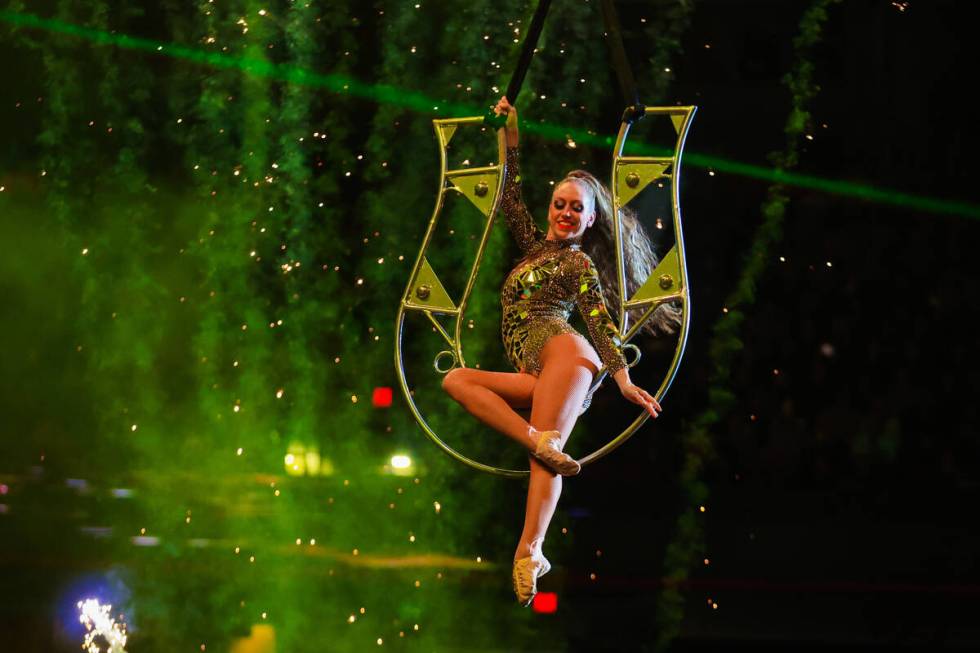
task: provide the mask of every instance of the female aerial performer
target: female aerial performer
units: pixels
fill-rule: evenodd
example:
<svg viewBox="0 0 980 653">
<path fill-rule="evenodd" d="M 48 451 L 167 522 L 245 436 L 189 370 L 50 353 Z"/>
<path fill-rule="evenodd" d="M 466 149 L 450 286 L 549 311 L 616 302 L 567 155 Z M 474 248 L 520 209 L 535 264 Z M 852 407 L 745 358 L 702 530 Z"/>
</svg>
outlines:
<svg viewBox="0 0 980 653">
<path fill-rule="evenodd" d="M 612 256 L 612 205 L 610 191 L 591 174 L 577 169 L 556 185 L 549 208 L 547 234 L 539 231 L 522 200 L 518 160 L 517 111 L 503 96 L 494 109 L 497 115 L 506 114 L 507 161 L 502 204 L 510 230 L 525 256 L 509 274 L 502 288 L 502 335 L 507 354 L 517 373 L 492 372 L 469 368 L 454 368 L 444 379 L 443 388 L 477 418 L 529 449 L 530 478 L 523 531 L 514 556 L 513 581 L 517 600 L 528 606 L 536 593 L 536 579 L 550 570 L 550 562 L 543 556 L 542 545 L 562 489 L 562 477 L 577 474 L 581 465 L 562 451 L 578 417 L 591 402 L 589 388 L 603 363 L 627 399 L 640 405 L 656 418 L 661 407 L 652 395 L 632 383 L 620 347 L 620 335 L 606 308 L 596 267 L 584 248 L 607 259 Z M 646 234 L 632 216 L 624 212 L 627 231 L 626 260 L 629 291 L 635 290 L 657 264 Z M 666 305 L 657 310 L 649 325 L 669 333 L 679 321 L 676 312 Z M 573 304 L 577 305 L 598 352 L 566 322 Z M 530 424 L 514 410 L 531 408 Z M 603 260 L 605 265 L 614 266 L 614 261 Z"/>
</svg>

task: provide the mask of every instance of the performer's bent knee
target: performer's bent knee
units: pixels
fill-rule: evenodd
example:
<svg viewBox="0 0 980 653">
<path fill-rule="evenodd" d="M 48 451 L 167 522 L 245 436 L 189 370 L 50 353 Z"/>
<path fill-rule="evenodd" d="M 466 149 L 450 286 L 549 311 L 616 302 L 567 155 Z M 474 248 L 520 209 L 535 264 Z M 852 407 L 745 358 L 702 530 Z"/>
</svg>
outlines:
<svg viewBox="0 0 980 653">
<path fill-rule="evenodd" d="M 455 399 L 458 399 L 460 393 L 465 383 L 466 370 L 458 367 L 450 370 L 443 378 L 442 383 L 442 388 L 451 396 Z"/>
</svg>

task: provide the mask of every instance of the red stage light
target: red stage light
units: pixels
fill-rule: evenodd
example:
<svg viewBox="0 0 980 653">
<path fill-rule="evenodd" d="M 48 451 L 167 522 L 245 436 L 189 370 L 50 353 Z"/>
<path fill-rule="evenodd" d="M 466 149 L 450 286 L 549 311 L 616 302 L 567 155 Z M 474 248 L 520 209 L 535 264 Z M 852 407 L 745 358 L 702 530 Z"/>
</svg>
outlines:
<svg viewBox="0 0 980 653">
<path fill-rule="evenodd" d="M 555 613 L 557 610 L 557 602 L 558 604 L 557 594 L 553 592 L 540 592 L 535 595 L 532 606 L 533 612 L 542 613 Z"/>
<path fill-rule="evenodd" d="M 392 389 L 389 387 L 376 387 L 373 392 L 372 398 L 372 402 L 375 407 L 390 407 L 392 402 Z"/>
</svg>

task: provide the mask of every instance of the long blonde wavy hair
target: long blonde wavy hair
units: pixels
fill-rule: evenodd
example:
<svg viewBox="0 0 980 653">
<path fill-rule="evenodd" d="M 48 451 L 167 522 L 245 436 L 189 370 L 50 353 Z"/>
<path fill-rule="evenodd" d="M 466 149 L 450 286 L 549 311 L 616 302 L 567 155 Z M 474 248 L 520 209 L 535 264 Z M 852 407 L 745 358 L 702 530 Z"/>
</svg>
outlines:
<svg viewBox="0 0 980 653">
<path fill-rule="evenodd" d="M 604 302 L 614 313 L 619 305 L 619 286 L 617 277 L 612 195 L 609 189 L 592 174 L 584 170 L 571 170 L 558 185 L 572 181 L 581 183 L 593 193 L 596 217 L 593 224 L 584 233 L 582 240 L 582 249 L 592 259 L 598 271 Z M 627 297 L 631 297 L 653 272 L 659 262 L 646 231 L 631 209 L 624 208 L 620 210 L 623 232 L 623 251 Z M 656 335 L 676 332 L 681 323 L 681 312 L 677 306 L 669 303 L 660 305 L 640 330 Z M 640 311 L 630 311 L 630 317 L 637 320 L 641 315 Z"/>
</svg>

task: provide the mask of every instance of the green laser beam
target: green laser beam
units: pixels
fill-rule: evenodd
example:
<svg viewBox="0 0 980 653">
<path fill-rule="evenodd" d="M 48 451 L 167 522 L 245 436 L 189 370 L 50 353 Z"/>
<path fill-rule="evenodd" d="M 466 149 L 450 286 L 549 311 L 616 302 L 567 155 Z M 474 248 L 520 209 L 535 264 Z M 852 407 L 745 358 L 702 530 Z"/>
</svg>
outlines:
<svg viewBox="0 0 980 653">
<path fill-rule="evenodd" d="M 694 153 L 684 154 L 685 164 L 796 187 L 816 190 L 832 194 L 859 198 L 871 202 L 886 204 L 929 212 L 975 218 L 980 218 L 980 205 L 963 201 L 945 200 L 906 193 L 891 189 L 882 189 L 854 182 L 829 179 L 777 169 L 773 169 Z"/>
<path fill-rule="evenodd" d="M 116 34 L 28 13 L 0 9 L 0 19 L 19 27 L 37 29 L 79 37 L 100 45 L 107 45 L 158 54 L 224 69 L 237 69 L 249 74 L 297 84 L 319 87 L 340 94 L 345 94 L 426 114 L 453 117 L 481 115 L 482 111 L 473 105 L 435 100 L 419 92 L 384 84 L 369 84 L 345 75 L 320 73 L 290 64 L 279 64 L 259 59 L 214 52 L 122 34 Z M 684 156 L 685 165 L 844 196 L 911 209 L 980 219 L 980 205 L 962 201 L 937 199 L 853 182 L 823 178 L 688 152 Z M 611 136 L 599 136 L 582 129 L 522 121 L 522 130 L 545 138 L 566 141 L 570 138 L 579 143 L 610 148 L 616 140 Z M 626 147 L 630 154 L 654 156 L 671 155 L 669 150 L 632 143 Z"/>
</svg>

